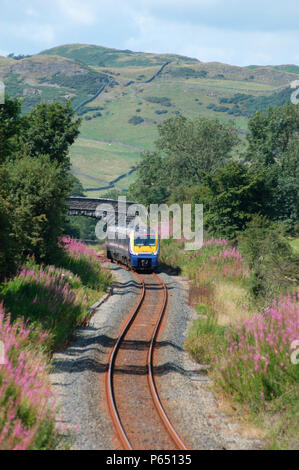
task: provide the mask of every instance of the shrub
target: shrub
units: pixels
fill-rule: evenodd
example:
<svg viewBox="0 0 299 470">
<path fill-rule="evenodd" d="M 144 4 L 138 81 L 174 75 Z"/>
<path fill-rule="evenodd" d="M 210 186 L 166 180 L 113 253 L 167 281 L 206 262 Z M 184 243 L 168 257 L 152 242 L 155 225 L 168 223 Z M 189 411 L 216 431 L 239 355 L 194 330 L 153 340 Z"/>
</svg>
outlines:
<svg viewBox="0 0 299 470">
<path fill-rule="evenodd" d="M 249 263 L 251 269 L 250 286 L 252 294 L 264 302 L 268 302 L 272 299 L 288 292 L 298 285 L 299 277 L 299 258 L 298 254 L 293 252 L 292 248 L 284 237 L 278 225 L 271 222 L 264 217 L 260 216 L 254 216 L 252 220 L 247 226 L 247 228 L 239 238 L 241 249 Z"/>
<path fill-rule="evenodd" d="M 151 103 L 155 103 L 159 104 L 163 106 L 169 107 L 171 106 L 171 102 L 169 98 L 167 97 L 146 97 L 145 100 Z"/>
<path fill-rule="evenodd" d="M 145 121 L 144 120 L 142 117 L 138 116 L 132 116 L 128 121 L 128 123 L 135 125 L 137 125 Z"/>
</svg>

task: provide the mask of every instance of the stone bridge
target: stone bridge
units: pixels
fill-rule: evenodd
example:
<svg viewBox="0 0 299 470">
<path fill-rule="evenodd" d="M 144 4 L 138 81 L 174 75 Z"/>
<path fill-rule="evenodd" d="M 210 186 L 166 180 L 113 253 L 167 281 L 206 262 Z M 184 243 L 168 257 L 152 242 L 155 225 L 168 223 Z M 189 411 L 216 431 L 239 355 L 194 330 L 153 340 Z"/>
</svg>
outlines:
<svg viewBox="0 0 299 470">
<path fill-rule="evenodd" d="M 122 216 L 122 220 L 127 223 L 135 217 L 139 213 L 135 211 L 134 215 L 127 216 L 127 212 L 129 207 L 138 203 L 125 201 L 120 202 L 116 200 L 100 198 L 96 198 L 78 197 L 74 196 L 67 199 L 68 213 L 69 216 L 83 216 L 90 217 L 98 219 L 106 219 L 108 223 L 111 218 L 115 215 L 116 222 Z"/>
</svg>

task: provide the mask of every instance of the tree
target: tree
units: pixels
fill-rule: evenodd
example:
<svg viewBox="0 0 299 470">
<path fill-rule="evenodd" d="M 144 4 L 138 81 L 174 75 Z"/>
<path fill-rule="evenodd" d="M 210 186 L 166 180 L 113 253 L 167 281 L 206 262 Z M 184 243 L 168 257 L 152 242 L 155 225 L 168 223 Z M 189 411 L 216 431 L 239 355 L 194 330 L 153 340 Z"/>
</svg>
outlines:
<svg viewBox="0 0 299 470">
<path fill-rule="evenodd" d="M 299 280 L 299 258 L 298 254 L 294 253 L 286 239 L 283 237 L 281 229 L 278 225 L 259 215 L 254 215 L 239 239 L 239 243 L 241 251 L 245 255 L 250 267 L 250 287 L 253 294 L 260 297 L 263 302 L 269 302 L 276 296 L 280 296 L 282 291 L 289 292 L 293 287 L 295 290 Z"/>
<path fill-rule="evenodd" d="M 84 189 L 82 184 L 79 179 L 74 176 L 73 174 L 69 173 L 68 172 L 68 177 L 70 182 L 71 192 L 70 196 L 84 197 Z"/>
<path fill-rule="evenodd" d="M 170 193 L 167 187 L 166 171 L 164 165 L 164 161 L 161 155 L 156 152 L 151 153 L 147 152 L 143 154 L 137 173 L 137 181 L 130 186 L 129 193 L 133 200 L 135 200 L 141 204 L 147 205 L 152 204 L 158 204 L 163 203 Z"/>
<path fill-rule="evenodd" d="M 271 108 L 265 113 L 257 113 L 249 122 L 249 128 L 250 132 L 248 136 L 249 145 L 247 158 L 257 170 L 262 167 L 266 169 L 268 184 L 271 189 L 271 219 L 277 221 L 283 222 L 288 230 L 292 230 L 298 220 L 299 214 L 299 176 L 298 172 L 299 168 L 298 162 L 299 148 L 299 105 L 288 104 L 281 107 L 275 108 Z"/>
<path fill-rule="evenodd" d="M 59 163 L 66 169 L 70 169 L 70 161 L 68 153 L 70 147 L 73 143 L 75 139 L 79 134 L 79 130 L 81 119 L 75 119 L 75 113 L 68 101 L 65 105 L 57 102 L 52 104 L 40 103 L 26 116 L 26 128 L 22 136 L 22 140 L 26 153 L 34 157 L 41 155 L 49 155 L 51 161 Z"/>
<path fill-rule="evenodd" d="M 21 116 L 21 101 L 17 99 L 16 100 L 10 99 L 7 95 L 5 98 L 5 104 L 0 104 L 0 164 L 7 160 L 18 148 L 18 135 L 19 135 L 23 125 L 23 120 Z"/>
<path fill-rule="evenodd" d="M 186 176 L 190 182 L 189 178 L 194 175 L 200 180 L 202 170 L 208 172 L 224 164 L 230 156 L 233 147 L 239 143 L 237 131 L 232 125 L 226 125 L 221 123 L 216 119 L 208 119 L 200 117 L 190 120 L 182 116 L 176 116 L 165 121 L 158 126 L 159 134 L 159 138 L 156 143 L 158 149 L 165 153 L 169 158 L 170 167 L 172 167 L 172 162 L 177 162 L 182 159 L 186 167 Z"/>
<path fill-rule="evenodd" d="M 247 137 L 249 144 L 247 155 L 248 160 L 267 166 L 276 163 L 284 168 L 288 154 L 292 145 L 296 144 L 298 149 L 298 139 L 294 140 L 297 133 L 298 137 L 299 125 L 299 106 L 289 103 L 283 106 L 274 108 L 269 108 L 267 112 L 258 112 L 248 121 L 249 133 Z"/>
<path fill-rule="evenodd" d="M 8 176 L 7 171 L 4 166 L 0 166 L 0 280 L 2 280 L 9 275 L 14 272 L 15 268 L 15 261 L 16 250 L 11 238 L 11 222 L 10 218 L 12 209 L 11 205 L 8 199 Z"/>
<path fill-rule="evenodd" d="M 55 162 L 51 162 L 50 157 L 41 155 L 36 159 L 26 155 L 18 159 L 17 164 L 12 160 L 7 166 L 8 172 L 8 199 L 13 209 L 10 219 L 14 241 L 17 246 L 20 260 L 33 254 L 38 262 L 52 262 L 56 254 L 58 237 L 63 234 L 64 221 L 66 210 L 66 198 L 70 191 L 69 181 L 65 177 L 64 169 Z"/>
<path fill-rule="evenodd" d="M 203 185 L 198 188 L 194 192 L 193 203 L 203 203 L 205 224 L 213 235 L 225 237 L 232 239 L 236 237 L 244 228 L 254 214 L 258 213 L 267 214 L 268 206 L 269 191 L 264 173 L 252 171 L 240 162 L 229 162 L 222 168 L 217 169 L 214 173 L 207 174 Z"/>
<path fill-rule="evenodd" d="M 236 129 L 229 125 L 225 125 L 216 120 L 201 118 L 189 120 L 182 116 L 177 116 L 164 121 L 158 128 L 159 135 L 154 152 L 144 154 L 137 173 L 137 181 L 131 186 L 130 190 L 137 200 L 146 204 L 164 202 L 173 193 L 183 194 L 181 190 L 177 188 L 189 187 L 200 183 L 204 174 L 224 165 L 231 155 L 232 150 L 239 141 Z"/>
</svg>

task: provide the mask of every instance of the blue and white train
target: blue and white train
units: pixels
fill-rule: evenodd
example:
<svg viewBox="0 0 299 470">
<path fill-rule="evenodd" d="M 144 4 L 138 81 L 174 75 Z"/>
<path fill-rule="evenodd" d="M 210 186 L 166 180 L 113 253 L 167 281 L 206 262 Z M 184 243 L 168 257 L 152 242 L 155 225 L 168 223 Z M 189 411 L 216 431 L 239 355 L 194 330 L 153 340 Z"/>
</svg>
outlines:
<svg viewBox="0 0 299 470">
<path fill-rule="evenodd" d="M 106 250 L 107 258 L 118 261 L 135 270 L 153 271 L 158 267 L 159 245 L 159 241 L 158 234 L 145 228 L 129 229 L 127 227 L 117 226 L 112 226 L 107 228 Z"/>
</svg>

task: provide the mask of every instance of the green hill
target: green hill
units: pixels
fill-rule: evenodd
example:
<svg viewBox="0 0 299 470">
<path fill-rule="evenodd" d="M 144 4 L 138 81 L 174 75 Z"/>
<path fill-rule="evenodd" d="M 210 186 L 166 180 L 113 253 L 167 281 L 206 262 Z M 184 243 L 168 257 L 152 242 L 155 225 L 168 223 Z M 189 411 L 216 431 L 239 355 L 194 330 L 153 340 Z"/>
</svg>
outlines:
<svg viewBox="0 0 299 470">
<path fill-rule="evenodd" d="M 142 67 L 161 66 L 169 60 L 172 60 L 184 63 L 200 62 L 198 61 L 199 60 L 172 54 L 155 54 L 139 52 L 135 52 L 128 50 L 121 50 L 92 45 L 80 44 L 73 44 L 69 45 L 64 45 L 41 52 L 44 55 L 58 55 L 67 58 L 77 60 L 90 66 L 111 67 L 117 67 L 121 68 L 128 67 Z"/>
<path fill-rule="evenodd" d="M 0 80 L 4 81 L 7 91 L 12 97 L 23 97 L 23 111 L 27 112 L 39 101 L 51 102 L 58 100 L 63 102 L 71 98 L 74 108 L 82 118 L 81 135 L 70 151 L 74 170 L 86 188 L 100 188 L 138 164 L 141 149 L 151 149 L 157 136 L 157 125 L 167 118 L 181 113 L 189 118 L 201 115 L 226 121 L 233 120 L 242 133 L 246 132 L 248 118 L 257 110 L 262 110 L 288 101 L 291 91 L 289 84 L 298 78 L 299 66 L 289 65 L 261 67 L 257 66 L 239 67 L 215 62 L 203 63 L 196 59 L 172 54 L 155 54 L 113 49 L 90 45 L 75 44 L 60 46 L 20 60 L 0 57 Z M 115 186 L 125 189 L 135 176 L 131 175 L 118 181 Z M 98 196 L 99 190 L 91 193 Z"/>
</svg>

